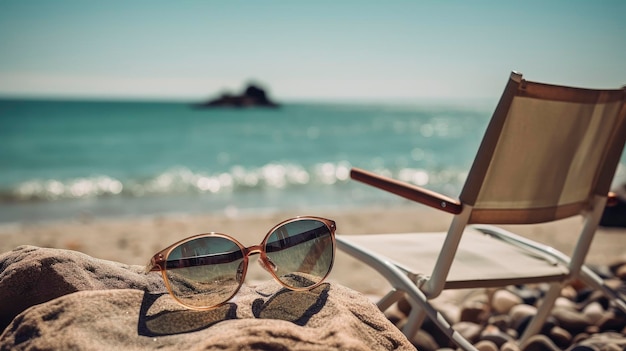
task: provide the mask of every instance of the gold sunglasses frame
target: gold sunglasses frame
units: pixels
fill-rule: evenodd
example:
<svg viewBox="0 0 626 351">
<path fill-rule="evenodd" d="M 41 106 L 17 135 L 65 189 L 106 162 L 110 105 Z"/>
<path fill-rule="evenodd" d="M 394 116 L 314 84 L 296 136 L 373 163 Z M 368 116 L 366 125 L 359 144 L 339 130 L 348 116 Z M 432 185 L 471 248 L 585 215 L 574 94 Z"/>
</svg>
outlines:
<svg viewBox="0 0 626 351">
<path fill-rule="evenodd" d="M 173 244 L 154 254 L 145 268 L 145 273 L 160 271 L 167 290 L 171 297 L 178 303 L 187 308 L 195 310 L 209 310 L 214 309 L 225 304 L 229 301 L 237 294 L 244 282 L 248 268 L 249 256 L 259 253 L 261 266 L 283 287 L 293 291 L 308 291 L 322 284 L 328 276 L 332 270 L 336 253 L 336 240 L 335 236 L 336 228 L 336 222 L 333 220 L 315 216 L 299 216 L 282 221 L 269 230 L 260 244 L 247 247 L 243 246 L 240 242 L 231 236 L 223 233 L 211 232 L 194 235 L 181 240 Z M 243 254 L 243 270 L 241 280 L 238 287 L 234 290 L 233 294 L 222 302 L 212 306 L 201 307 L 188 305 L 182 301 L 174 294 L 168 278 L 166 274 L 166 264 L 169 254 L 178 246 L 196 239 L 205 237 L 209 237 L 224 238 L 231 241 L 237 245 Z M 324 223 L 329 230 L 332 242 L 332 258 L 327 273 L 320 281 L 309 287 L 295 288 L 287 285 L 280 280 L 273 269 L 268 268 L 273 265 L 266 255 L 265 248 L 269 237 L 280 227 L 293 222 L 301 221 L 302 220 L 316 220 Z"/>
</svg>

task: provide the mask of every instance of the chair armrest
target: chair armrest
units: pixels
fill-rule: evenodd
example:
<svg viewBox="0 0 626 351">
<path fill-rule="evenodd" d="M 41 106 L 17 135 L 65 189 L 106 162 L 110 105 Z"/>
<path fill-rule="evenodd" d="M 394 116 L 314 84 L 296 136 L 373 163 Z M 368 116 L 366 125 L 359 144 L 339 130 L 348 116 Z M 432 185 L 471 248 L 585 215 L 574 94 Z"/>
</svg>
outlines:
<svg viewBox="0 0 626 351">
<path fill-rule="evenodd" d="M 462 205 L 460 202 L 435 192 L 413 185 L 357 168 L 352 168 L 350 175 L 352 179 L 356 180 L 403 197 L 410 200 L 418 202 L 431 207 L 437 209 L 453 214 L 459 214 L 462 210 Z"/>
</svg>

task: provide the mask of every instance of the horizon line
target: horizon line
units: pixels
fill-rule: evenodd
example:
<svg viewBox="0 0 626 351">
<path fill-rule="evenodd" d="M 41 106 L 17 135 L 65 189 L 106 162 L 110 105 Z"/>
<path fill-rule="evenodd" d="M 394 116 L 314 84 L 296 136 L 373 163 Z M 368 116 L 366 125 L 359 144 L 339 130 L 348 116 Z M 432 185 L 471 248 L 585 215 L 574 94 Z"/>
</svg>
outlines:
<svg viewBox="0 0 626 351">
<path fill-rule="evenodd" d="M 273 101 L 281 105 L 290 104 L 308 103 L 353 104 L 391 104 L 434 103 L 474 103 L 497 102 L 498 96 L 398 96 L 394 97 L 386 96 L 377 97 L 355 96 L 350 97 L 344 96 L 326 96 L 310 97 L 300 96 L 298 97 L 289 97 L 282 99 L 271 98 Z M 208 100 L 211 98 L 204 98 L 173 96 L 128 95 L 109 95 L 105 94 L 101 95 L 95 94 L 91 95 L 55 94 L 42 94 L 32 93 L 24 94 L 6 93 L 0 92 L 0 100 L 33 101 L 86 102 L 135 102 L 158 103 L 190 103 L 188 104 L 200 103 Z"/>
</svg>

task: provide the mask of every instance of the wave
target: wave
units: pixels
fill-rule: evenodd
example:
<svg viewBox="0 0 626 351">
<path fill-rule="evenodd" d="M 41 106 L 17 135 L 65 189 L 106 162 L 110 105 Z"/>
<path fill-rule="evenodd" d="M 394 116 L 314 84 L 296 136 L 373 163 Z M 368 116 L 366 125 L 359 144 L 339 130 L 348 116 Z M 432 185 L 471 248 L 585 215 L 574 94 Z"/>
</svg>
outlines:
<svg viewBox="0 0 626 351">
<path fill-rule="evenodd" d="M 352 165 L 347 161 L 320 163 L 307 168 L 298 164 L 286 163 L 271 163 L 255 168 L 248 168 L 241 166 L 233 166 L 228 171 L 215 173 L 195 172 L 185 167 L 177 167 L 171 168 L 155 176 L 144 179 L 121 179 L 106 175 L 99 175 L 69 179 L 36 179 L 24 181 L 9 188 L 0 190 L 0 202 L 16 202 L 53 201 L 67 199 L 82 199 L 106 197 L 143 197 L 157 195 L 198 194 L 215 193 L 234 193 L 275 189 L 286 190 L 330 186 L 339 186 L 349 182 L 349 176 Z M 421 169 L 405 168 L 394 170 L 384 168 L 372 169 L 372 171 L 421 186 L 436 184 L 455 184 L 454 188 L 464 180 L 465 174 L 449 171 L 431 172 Z"/>
<path fill-rule="evenodd" d="M 241 166 L 234 166 L 229 171 L 212 174 L 201 172 L 194 172 L 185 167 L 173 167 L 153 177 L 145 179 L 120 179 L 106 175 L 100 175 L 63 180 L 55 179 L 36 179 L 24 181 L 7 189 L 0 190 L 0 202 L 51 201 L 65 199 L 77 199 L 120 196 L 140 197 L 152 195 L 218 193 L 233 192 L 260 189 L 282 189 L 290 187 L 318 185 L 329 185 L 347 181 L 351 165 L 345 162 L 318 164 L 309 169 L 293 164 L 270 163 L 258 168 L 248 168 Z"/>
<path fill-rule="evenodd" d="M 28 180 L 0 190 L 0 203 L 33 202 L 47 202 L 59 200 L 113 197 L 126 197 L 139 198 L 151 196 L 185 195 L 192 194 L 238 194 L 248 192 L 272 190 L 296 191 L 301 190 L 314 190 L 322 187 L 343 186 L 351 181 L 349 176 L 352 165 L 346 161 L 313 164 L 309 167 L 291 163 L 271 163 L 255 168 L 249 168 L 242 166 L 233 166 L 228 171 L 215 173 L 195 172 L 186 167 L 173 167 L 153 177 L 122 179 L 106 175 L 99 175 L 66 179 L 36 179 Z M 369 169 L 373 172 L 437 191 L 452 196 L 457 196 L 467 176 L 467 171 L 450 169 L 430 170 L 415 168 L 403 168 L 391 169 L 380 166 Z M 615 175 L 613 188 L 626 183 L 626 165 L 620 164 Z"/>
</svg>

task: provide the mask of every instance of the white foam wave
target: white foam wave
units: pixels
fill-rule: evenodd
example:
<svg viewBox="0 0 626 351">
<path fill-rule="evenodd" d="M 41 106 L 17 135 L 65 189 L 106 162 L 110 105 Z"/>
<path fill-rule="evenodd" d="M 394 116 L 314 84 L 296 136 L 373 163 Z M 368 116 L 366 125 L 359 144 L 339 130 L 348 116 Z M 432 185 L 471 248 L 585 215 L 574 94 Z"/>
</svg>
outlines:
<svg viewBox="0 0 626 351">
<path fill-rule="evenodd" d="M 308 168 L 292 163 L 270 163 L 253 169 L 241 166 L 234 166 L 227 171 L 214 173 L 202 172 L 195 172 L 185 167 L 177 167 L 169 169 L 152 178 L 124 180 L 109 176 L 97 176 L 63 180 L 52 179 L 42 180 L 30 180 L 19 184 L 12 189 L 9 196 L 3 196 L 13 201 L 28 201 L 37 200 L 50 201 L 62 199 L 75 199 L 94 198 L 106 196 L 122 196 L 141 197 L 149 195 L 224 193 L 269 189 L 283 189 L 299 187 L 312 187 L 340 185 L 349 182 L 351 165 L 348 161 L 319 163 Z M 465 174 L 446 170 L 434 172 L 416 168 L 404 168 L 393 170 L 382 167 L 375 167 L 372 171 L 420 186 L 448 184 L 456 188 L 465 178 Z"/>
<path fill-rule="evenodd" d="M 56 200 L 62 198 L 81 198 L 111 195 L 117 195 L 121 193 L 123 189 L 123 185 L 119 180 L 106 176 L 99 176 L 90 178 L 78 178 L 64 182 L 53 179 L 41 181 L 39 180 L 32 180 L 21 183 L 14 189 L 13 194 L 16 199 L 21 200 L 39 199 L 50 200 Z"/>
</svg>

